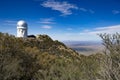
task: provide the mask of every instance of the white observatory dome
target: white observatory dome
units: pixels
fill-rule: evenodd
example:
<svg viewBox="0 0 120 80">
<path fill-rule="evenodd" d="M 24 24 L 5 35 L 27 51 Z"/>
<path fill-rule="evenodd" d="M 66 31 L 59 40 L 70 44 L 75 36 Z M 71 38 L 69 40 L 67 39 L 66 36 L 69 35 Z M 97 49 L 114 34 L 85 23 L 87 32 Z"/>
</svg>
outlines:
<svg viewBox="0 0 120 80">
<path fill-rule="evenodd" d="M 27 34 L 28 30 L 27 32 L 28 28 L 27 26 L 28 26 L 26 22 L 22 20 L 21 20 L 17 22 L 17 37 L 21 37 L 26 38 L 27 36 Z"/>
<path fill-rule="evenodd" d="M 23 27 L 27 27 L 27 23 L 25 21 L 21 20 L 17 22 L 17 26 L 20 27 L 20 26 Z"/>
</svg>

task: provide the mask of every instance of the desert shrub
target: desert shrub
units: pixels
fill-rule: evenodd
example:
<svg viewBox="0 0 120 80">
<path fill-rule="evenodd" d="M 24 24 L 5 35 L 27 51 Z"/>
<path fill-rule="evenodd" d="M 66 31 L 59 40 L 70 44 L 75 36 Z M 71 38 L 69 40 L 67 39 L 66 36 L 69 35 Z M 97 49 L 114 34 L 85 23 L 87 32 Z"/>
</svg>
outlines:
<svg viewBox="0 0 120 80">
<path fill-rule="evenodd" d="M 104 80 L 119 80 L 120 78 L 120 34 L 118 33 L 114 34 L 100 34 L 100 38 L 101 37 L 103 41 L 103 45 L 104 45 L 106 49 L 105 48 L 104 55 L 105 55 L 103 61 L 102 70 L 102 74 L 104 75 L 102 75 Z"/>
<path fill-rule="evenodd" d="M 0 33 L 0 80 L 99 80 L 119 80 L 120 78 L 120 34 L 117 33 L 113 35 L 107 34 L 100 34 L 100 38 L 101 37 L 103 41 L 103 45 L 105 46 L 106 50 L 101 54 L 100 55 L 101 52 L 87 56 L 76 53 L 75 51 L 67 47 L 62 43 L 58 41 L 53 41 L 49 36 L 45 35 L 40 35 L 35 39 L 30 39 L 26 38 L 26 39 L 21 38 L 17 38 L 14 36 L 8 34 Z"/>
<path fill-rule="evenodd" d="M 8 34 L 6 34 L 0 33 L 0 80 L 25 80 L 31 79 L 33 75 L 36 70 L 37 66 L 36 67 L 37 63 L 36 65 L 35 60 L 31 55 L 27 54 L 29 53 L 29 51 L 27 52 L 25 51 L 25 47 L 23 45 L 23 39 L 17 38 L 15 38 L 15 37 Z"/>
</svg>

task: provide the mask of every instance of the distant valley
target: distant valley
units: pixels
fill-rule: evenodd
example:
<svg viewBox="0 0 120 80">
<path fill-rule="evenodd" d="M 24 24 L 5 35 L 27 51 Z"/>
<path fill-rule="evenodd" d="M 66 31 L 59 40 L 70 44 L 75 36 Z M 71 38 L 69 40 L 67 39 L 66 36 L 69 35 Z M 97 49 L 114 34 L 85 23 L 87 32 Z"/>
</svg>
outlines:
<svg viewBox="0 0 120 80">
<path fill-rule="evenodd" d="M 103 47 L 102 42 L 98 41 L 63 41 L 64 45 L 65 44 L 70 48 L 71 48 L 81 54 L 87 55 L 94 54 L 100 52 L 104 49 L 104 45 Z"/>
</svg>

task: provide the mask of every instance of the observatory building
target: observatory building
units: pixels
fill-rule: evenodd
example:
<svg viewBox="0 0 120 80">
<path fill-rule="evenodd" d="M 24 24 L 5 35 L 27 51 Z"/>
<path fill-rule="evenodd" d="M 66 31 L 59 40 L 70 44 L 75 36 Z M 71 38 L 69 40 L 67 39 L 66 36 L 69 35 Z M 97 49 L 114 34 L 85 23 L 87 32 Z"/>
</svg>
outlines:
<svg viewBox="0 0 120 80">
<path fill-rule="evenodd" d="M 28 26 L 26 22 L 22 20 L 21 20 L 17 22 L 17 37 L 21 37 L 26 38 L 28 34 L 27 32 L 28 28 Z"/>
</svg>

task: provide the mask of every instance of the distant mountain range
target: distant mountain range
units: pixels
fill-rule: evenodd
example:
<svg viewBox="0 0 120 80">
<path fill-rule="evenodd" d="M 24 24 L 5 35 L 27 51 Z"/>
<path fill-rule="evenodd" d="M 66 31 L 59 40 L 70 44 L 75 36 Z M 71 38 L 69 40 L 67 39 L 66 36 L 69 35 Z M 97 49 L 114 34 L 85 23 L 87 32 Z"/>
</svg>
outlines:
<svg viewBox="0 0 120 80">
<path fill-rule="evenodd" d="M 87 54 L 87 55 L 91 54 L 96 53 L 103 50 L 104 48 L 101 41 L 63 41 L 64 45 L 65 44 L 69 47 L 73 49 L 79 53 L 82 54 Z"/>
<path fill-rule="evenodd" d="M 82 46 L 95 45 L 101 45 L 103 43 L 100 41 L 63 41 L 63 43 L 69 46 Z"/>
</svg>

